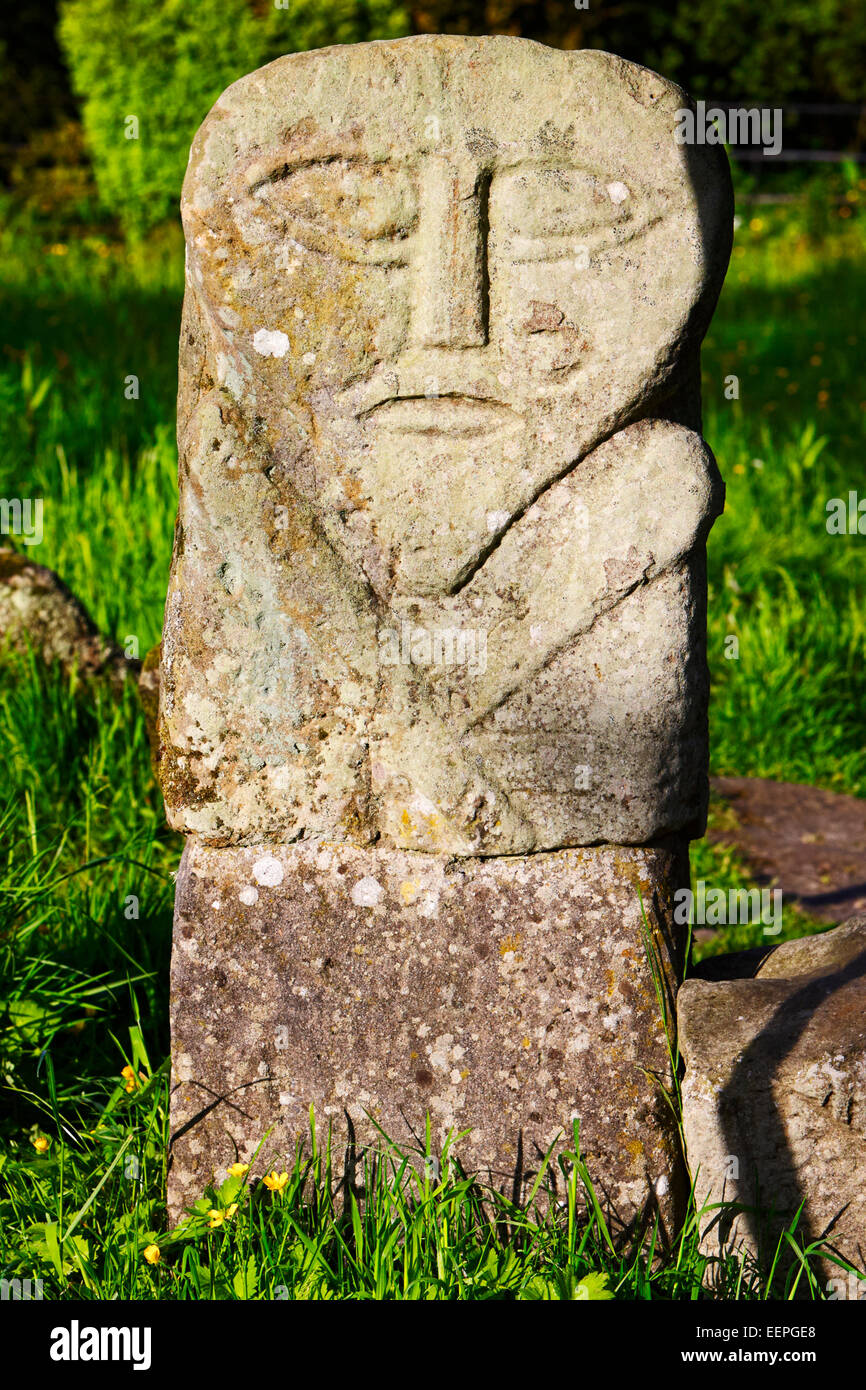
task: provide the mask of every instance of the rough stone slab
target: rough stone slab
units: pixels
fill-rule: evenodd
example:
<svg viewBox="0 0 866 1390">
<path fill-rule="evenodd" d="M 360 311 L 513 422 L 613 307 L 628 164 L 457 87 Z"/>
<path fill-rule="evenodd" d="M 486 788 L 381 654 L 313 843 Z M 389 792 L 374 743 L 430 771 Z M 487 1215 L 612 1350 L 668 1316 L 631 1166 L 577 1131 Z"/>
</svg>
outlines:
<svg viewBox="0 0 866 1390">
<path fill-rule="evenodd" d="M 0 545 L 0 652 L 9 649 L 36 651 L 46 664 L 58 663 L 68 674 L 75 670 L 81 677 L 104 676 L 117 690 L 128 677 L 136 678 L 142 663 L 126 656 L 117 644 L 101 633 L 81 602 L 54 571 L 35 562 L 29 555 Z"/>
<path fill-rule="evenodd" d="M 773 1255 L 780 1230 L 806 1199 L 797 1239 L 802 1243 L 819 1238 L 862 1270 L 866 1262 L 866 917 L 861 916 L 828 932 L 779 945 L 756 963 L 757 952 L 743 952 L 742 978 L 720 981 L 688 980 L 679 991 L 677 1006 L 680 1048 L 687 1065 L 683 1084 L 684 1126 L 690 1170 L 697 1175 L 697 1200 L 726 1200 L 775 1208 L 775 1216 L 740 1215 L 706 1231 L 703 1248 L 711 1256 L 744 1249 L 763 1261 Z M 828 1278 L 841 1274 L 828 1260 L 824 1267 Z"/>
<path fill-rule="evenodd" d="M 699 435 L 698 349 L 728 262 L 733 208 L 724 153 L 675 141 L 685 94 L 650 71 L 597 51 L 562 52 L 512 37 L 423 36 L 287 56 L 233 85 L 218 101 L 194 141 L 183 196 L 187 267 L 179 397 L 180 507 L 165 619 L 160 690 L 160 773 L 170 824 L 216 846 L 317 836 L 462 856 L 519 854 L 579 844 L 646 843 L 673 833 L 702 834 L 706 803 L 705 539 L 724 495 L 715 462 Z"/>
<path fill-rule="evenodd" d="M 370 1115 L 395 1142 L 421 1152 L 428 1112 L 436 1153 L 450 1131 L 472 1130 L 455 1148 L 464 1166 L 504 1190 L 524 1193 L 548 1145 L 562 1132 L 564 1148 L 572 1144 L 572 1120 L 580 1118 L 582 1148 L 614 1228 L 621 1231 L 658 1209 L 669 1232 L 681 1208 L 684 1170 L 670 1111 L 653 1074 L 670 1084 L 669 1057 L 646 953 L 640 891 L 670 998 L 681 966 L 682 943 L 672 922 L 672 894 L 688 875 L 684 848 L 568 850 L 516 859 L 467 860 L 326 842 L 217 849 L 188 841 L 177 883 L 172 974 L 172 1158 L 168 1198 L 173 1218 L 234 1160 L 249 1161 L 269 1126 L 275 1126 L 254 1171 L 290 1163 L 314 1105 L 319 1133 L 333 1123 L 339 1156 L 349 1114 L 361 1146 L 377 1139 Z"/>
</svg>

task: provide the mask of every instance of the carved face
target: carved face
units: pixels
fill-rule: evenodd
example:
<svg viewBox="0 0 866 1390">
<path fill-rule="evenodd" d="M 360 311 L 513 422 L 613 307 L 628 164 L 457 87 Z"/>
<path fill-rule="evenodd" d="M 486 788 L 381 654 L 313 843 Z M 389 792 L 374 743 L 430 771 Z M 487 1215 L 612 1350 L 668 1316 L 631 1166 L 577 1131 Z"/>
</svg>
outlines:
<svg viewBox="0 0 866 1390">
<path fill-rule="evenodd" d="M 220 380 L 247 420 L 265 423 L 270 464 L 329 518 L 380 595 L 456 593 L 516 516 L 600 439 L 625 424 L 666 388 L 680 340 L 706 283 L 696 202 L 673 131 L 682 94 L 653 75 L 596 52 L 560 53 L 521 41 L 433 38 L 291 55 L 234 85 L 218 102 L 194 144 L 183 199 L 193 287 L 205 304 Z"/>
</svg>

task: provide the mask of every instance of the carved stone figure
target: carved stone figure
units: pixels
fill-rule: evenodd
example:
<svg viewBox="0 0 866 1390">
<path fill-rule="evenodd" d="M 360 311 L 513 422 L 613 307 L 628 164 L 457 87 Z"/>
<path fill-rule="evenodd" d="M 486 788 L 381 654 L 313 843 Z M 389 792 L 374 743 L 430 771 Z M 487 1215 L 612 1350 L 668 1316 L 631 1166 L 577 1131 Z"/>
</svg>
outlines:
<svg viewBox="0 0 866 1390">
<path fill-rule="evenodd" d="M 478 1132 L 466 1152 L 492 1173 L 516 1160 L 522 1131 L 544 1146 L 579 1113 L 604 1074 L 584 1064 L 620 1028 L 632 1030 L 623 1053 L 611 1046 L 598 1153 L 610 1170 L 611 1203 L 628 1226 L 656 1190 L 674 1191 L 678 1157 L 654 1099 L 625 1104 L 623 1090 L 668 1065 L 642 934 L 648 924 L 671 984 L 682 962 L 669 900 L 685 873 L 687 839 L 703 831 L 706 806 L 705 538 L 724 501 L 718 469 L 700 434 L 698 350 L 728 263 L 733 206 L 723 154 L 674 139 L 683 93 L 651 72 L 597 51 L 558 52 L 521 39 L 432 36 L 289 55 L 233 85 L 219 100 L 194 140 L 182 201 L 188 256 L 179 402 L 180 503 L 162 646 L 159 765 L 170 823 L 191 836 L 178 887 L 173 1022 L 177 1091 L 176 1202 L 211 1164 L 229 1163 L 268 1113 L 294 1134 L 312 1102 L 327 1112 L 423 1127 L 423 1108 Z M 211 975 L 217 967 L 238 987 L 232 1023 L 249 1026 L 248 986 L 264 958 L 262 1015 L 253 1029 L 260 1109 L 243 1122 L 221 1103 L 191 1123 L 229 1073 L 205 1046 L 225 1005 Z M 464 1077 L 459 1105 L 441 1100 L 435 1067 L 418 1048 L 434 1027 L 461 1053 L 445 1070 Z M 519 970 L 501 975 L 502 941 L 533 938 Z M 484 1049 L 507 1034 L 521 1051 L 520 1074 Z M 304 1018 L 296 1052 L 275 1052 L 266 1038 Z M 663 1172 L 634 1154 L 646 1138 L 666 1154 Z M 465 990 L 431 962 L 453 949 Z M 360 986 L 352 951 L 362 936 L 371 978 Z M 577 995 L 595 1019 L 600 992 L 618 1003 L 584 1027 Z M 375 1032 L 367 1078 L 350 1061 Z M 544 1060 L 551 1027 L 562 1068 Z M 255 865 L 268 862 L 276 879 L 256 882 Z M 490 949 L 463 959 L 480 931 Z M 574 950 L 595 963 L 575 974 Z M 277 1094 L 298 1096 L 290 1116 Z M 644 880 L 645 925 L 635 885 Z"/>
</svg>

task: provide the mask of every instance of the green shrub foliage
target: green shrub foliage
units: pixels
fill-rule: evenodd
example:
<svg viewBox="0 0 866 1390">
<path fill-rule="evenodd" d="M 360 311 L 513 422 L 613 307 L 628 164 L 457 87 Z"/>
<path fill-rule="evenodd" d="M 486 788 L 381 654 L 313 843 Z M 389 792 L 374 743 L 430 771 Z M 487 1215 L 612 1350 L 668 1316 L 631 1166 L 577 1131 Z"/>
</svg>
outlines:
<svg viewBox="0 0 866 1390">
<path fill-rule="evenodd" d="M 78 98 L 101 201 L 133 237 L 175 213 L 192 138 L 199 124 L 222 91 L 235 80 L 281 54 L 330 44 L 399 36 L 408 30 L 407 14 L 387 0 L 286 0 L 286 5 L 254 5 L 247 0 L 163 0 L 118 5 L 117 0 L 68 0 L 61 6 L 59 36 Z"/>
</svg>

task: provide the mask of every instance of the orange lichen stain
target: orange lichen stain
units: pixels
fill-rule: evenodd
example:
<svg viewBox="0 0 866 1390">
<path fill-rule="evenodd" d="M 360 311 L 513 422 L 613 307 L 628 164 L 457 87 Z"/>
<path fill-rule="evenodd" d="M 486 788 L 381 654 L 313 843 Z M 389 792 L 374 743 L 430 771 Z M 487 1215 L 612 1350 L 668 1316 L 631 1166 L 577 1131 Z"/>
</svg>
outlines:
<svg viewBox="0 0 866 1390">
<path fill-rule="evenodd" d="M 529 1048 L 531 1045 L 531 1040 L 527 1037 L 522 1038 L 522 1046 L 525 1048 Z"/>
<path fill-rule="evenodd" d="M 365 808 L 360 805 L 356 796 L 351 796 L 340 818 L 341 822 L 346 829 L 349 838 L 354 844 L 364 845 L 368 844 L 372 837 L 372 828 L 368 825 Z"/>
<path fill-rule="evenodd" d="M 423 814 L 413 817 L 409 810 L 405 809 L 400 812 L 400 840 L 403 845 L 414 848 L 434 849 L 438 845 L 442 830 L 441 818 L 435 813 Z"/>
<path fill-rule="evenodd" d="M 522 960 L 522 956 L 518 953 L 522 938 L 522 934 L 518 932 L 511 935 L 507 935 L 501 943 L 499 948 L 500 956 L 504 958 L 509 953 L 514 953 L 515 959 Z"/>
<path fill-rule="evenodd" d="M 411 880 L 407 880 L 400 884 L 399 893 L 404 904 L 409 905 L 414 901 L 418 893 L 418 886 L 416 882 Z"/>
<path fill-rule="evenodd" d="M 635 1171 L 639 1171 L 642 1166 L 642 1161 L 644 1158 L 644 1147 L 642 1142 L 638 1139 L 633 1139 L 626 1142 L 624 1146 L 632 1159 L 635 1166 Z"/>
<path fill-rule="evenodd" d="M 355 504 L 358 509 L 363 509 L 367 507 L 368 501 L 362 490 L 360 482 L 350 475 L 345 475 L 342 480 L 344 492 L 347 498 Z"/>
</svg>

